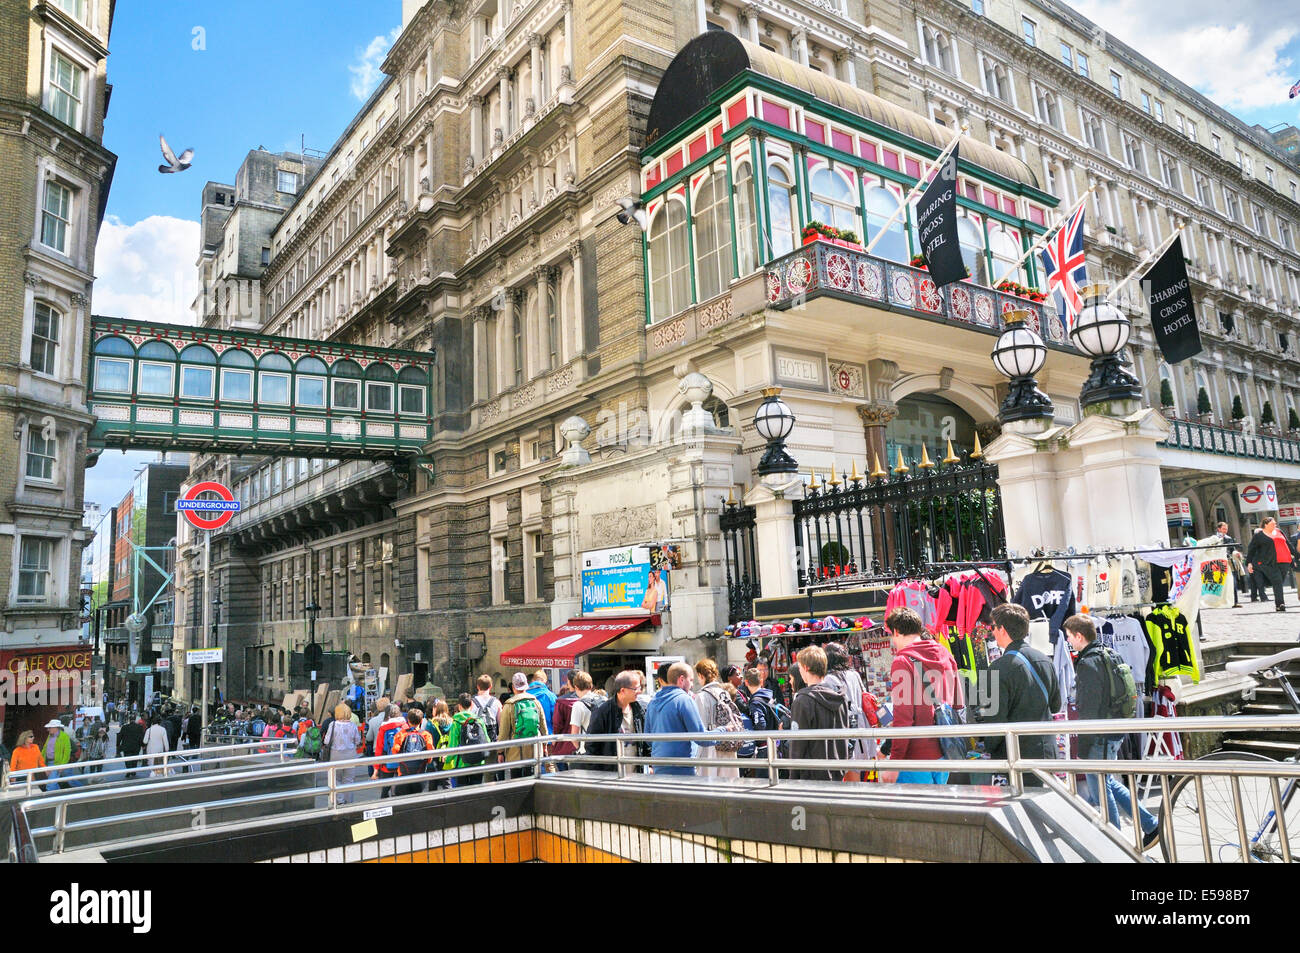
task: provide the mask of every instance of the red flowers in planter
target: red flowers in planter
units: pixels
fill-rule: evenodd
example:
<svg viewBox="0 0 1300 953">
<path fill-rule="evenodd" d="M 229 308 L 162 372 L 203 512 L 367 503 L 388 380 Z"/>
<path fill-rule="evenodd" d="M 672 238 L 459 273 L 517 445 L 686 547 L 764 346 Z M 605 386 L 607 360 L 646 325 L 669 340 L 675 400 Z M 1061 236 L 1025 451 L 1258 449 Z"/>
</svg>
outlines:
<svg viewBox="0 0 1300 953">
<path fill-rule="evenodd" d="M 918 253 L 911 258 L 909 263 L 911 267 L 920 269 L 927 270 L 927 265 L 924 256 Z"/>
<path fill-rule="evenodd" d="M 850 230 L 842 230 L 817 221 L 811 221 L 803 228 L 801 233 L 804 245 L 819 240 L 828 240 L 843 245 L 856 246 L 861 243 L 856 233 Z"/>
<path fill-rule="evenodd" d="M 997 286 L 997 290 L 1004 293 L 1014 295 L 1038 303 L 1046 300 L 1047 295 L 1036 288 L 1031 288 L 1012 281 L 1003 281 Z"/>
</svg>

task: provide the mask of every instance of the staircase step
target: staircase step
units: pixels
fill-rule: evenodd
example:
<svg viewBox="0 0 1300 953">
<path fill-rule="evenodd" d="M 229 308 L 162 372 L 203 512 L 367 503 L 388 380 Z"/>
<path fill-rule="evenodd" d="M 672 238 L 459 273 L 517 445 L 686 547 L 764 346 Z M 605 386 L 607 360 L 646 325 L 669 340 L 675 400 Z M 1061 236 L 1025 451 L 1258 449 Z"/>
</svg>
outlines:
<svg viewBox="0 0 1300 953">
<path fill-rule="evenodd" d="M 1296 742 L 1276 741 L 1265 741 L 1241 738 L 1226 737 L 1222 746 L 1226 750 L 1249 751 L 1271 757 L 1277 760 L 1284 760 L 1295 754 L 1300 745 Z"/>
</svg>

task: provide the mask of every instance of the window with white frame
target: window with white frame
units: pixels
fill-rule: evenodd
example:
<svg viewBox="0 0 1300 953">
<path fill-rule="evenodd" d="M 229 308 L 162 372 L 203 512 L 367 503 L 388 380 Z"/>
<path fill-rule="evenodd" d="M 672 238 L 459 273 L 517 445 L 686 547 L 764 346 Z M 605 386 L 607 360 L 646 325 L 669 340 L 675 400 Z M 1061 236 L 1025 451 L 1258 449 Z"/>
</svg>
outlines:
<svg viewBox="0 0 1300 953">
<path fill-rule="evenodd" d="M 1027 17 L 1022 17 L 1022 35 L 1024 40 L 1029 46 L 1037 46 L 1036 33 L 1036 22 Z"/>
<path fill-rule="evenodd" d="M 1289 250 L 1294 251 L 1295 247 L 1293 241 L 1291 228 L 1291 224 L 1279 218 L 1278 223 L 1279 239 L 1282 245 Z"/>
<path fill-rule="evenodd" d="M 1165 185 L 1170 188 L 1182 191 L 1181 177 L 1179 173 L 1177 160 L 1171 155 L 1160 153 L 1162 177 Z"/>
<path fill-rule="evenodd" d="M 688 227 L 685 202 L 677 195 L 668 197 L 651 224 L 648 242 L 651 277 L 651 312 L 654 319 L 667 318 L 685 309 L 690 304 L 690 264 L 688 250 Z M 773 229 L 777 228 L 777 209 L 773 207 Z"/>
<path fill-rule="evenodd" d="M 1077 67 L 1079 74 L 1086 78 L 1090 78 L 1089 58 L 1087 54 L 1081 51 L 1077 51 Z"/>
<path fill-rule="evenodd" d="M 1164 103 L 1158 99 L 1154 101 L 1154 107 L 1155 111 L 1154 114 L 1157 121 L 1163 123 L 1164 121 Z"/>
<path fill-rule="evenodd" d="M 48 601 L 52 595 L 51 578 L 51 568 L 55 544 L 54 540 L 24 535 L 19 544 L 19 562 L 17 603 L 38 603 Z"/>
<path fill-rule="evenodd" d="M 295 172 L 287 171 L 277 171 L 277 191 L 283 193 L 292 194 L 296 194 L 298 189 L 298 177 Z"/>
<path fill-rule="evenodd" d="M 1073 69 L 1074 67 L 1073 50 L 1071 46 L 1062 40 L 1060 43 L 1060 53 L 1063 64 L 1068 68 Z"/>
<path fill-rule="evenodd" d="M 1262 235 L 1267 235 L 1267 225 L 1265 215 L 1261 207 L 1253 204 L 1252 208 L 1254 228 L 1256 232 Z"/>
<path fill-rule="evenodd" d="M 1240 200 L 1236 193 L 1226 188 L 1224 190 L 1225 207 L 1229 218 L 1237 222 L 1242 222 L 1242 217 Z"/>
<path fill-rule="evenodd" d="M 756 241 L 757 227 L 754 211 L 754 186 L 751 163 L 741 162 L 736 165 L 733 177 L 733 204 L 736 226 L 737 256 L 741 275 L 746 275 L 758 268 L 758 261 Z"/>
<path fill-rule="evenodd" d="M 507 543 L 506 536 L 492 537 L 491 544 L 492 570 L 491 576 L 492 602 L 495 605 L 505 604 L 507 600 L 508 578 L 508 564 Z"/>
<path fill-rule="evenodd" d="M 33 370 L 48 375 L 55 375 L 57 370 L 57 354 L 60 337 L 60 313 L 44 302 L 38 301 L 34 304 L 32 332 L 30 342 L 30 365 Z"/>
<path fill-rule="evenodd" d="M 926 62 L 930 65 L 949 73 L 955 73 L 952 45 L 946 34 L 927 24 L 922 24 L 922 39 Z"/>
<path fill-rule="evenodd" d="M 1086 146 L 1096 151 L 1107 152 L 1103 121 L 1097 114 L 1085 109 L 1081 109 L 1080 113 L 1083 136 Z"/>
<path fill-rule="evenodd" d="M 1195 173 L 1194 178 L 1196 194 L 1197 199 L 1200 204 L 1207 207 L 1213 208 L 1214 204 L 1212 187 L 1208 177 L 1200 173 Z"/>
<path fill-rule="evenodd" d="M 47 179 L 45 183 L 41 216 L 41 243 L 47 247 L 65 255 L 70 255 L 69 233 L 72 215 L 73 192 L 69 187 L 52 179 Z"/>
<path fill-rule="evenodd" d="M 525 601 L 530 602 L 541 601 L 544 591 L 544 549 L 542 533 L 538 532 L 526 533 L 527 561 L 528 572 L 527 581 L 527 590 L 525 594 Z"/>
<path fill-rule="evenodd" d="M 1274 173 L 1272 168 L 1266 166 L 1266 179 L 1267 183 L 1270 187 L 1274 187 L 1275 183 L 1274 178 Z"/>
<path fill-rule="evenodd" d="M 983 77 L 985 91 L 990 95 L 1005 103 L 1012 104 L 1012 85 L 1009 71 L 1002 63 L 986 56 L 983 60 Z"/>
<path fill-rule="evenodd" d="M 1061 121 L 1058 99 L 1054 93 L 1040 86 L 1036 88 L 1036 107 L 1039 120 L 1057 129 L 1061 128 Z"/>
<path fill-rule="evenodd" d="M 859 227 L 858 204 L 856 190 L 844 170 L 825 165 L 813 171 L 810 179 L 812 218 L 841 230 L 858 231 Z"/>
<path fill-rule="evenodd" d="M 884 229 L 884 234 L 875 247 L 875 255 L 896 262 L 907 262 L 909 258 L 909 245 L 903 220 L 895 217 L 886 230 L 885 225 L 898 210 L 900 202 L 896 194 L 881 186 L 871 186 L 865 192 L 867 230 L 866 239 L 875 240 L 877 233 Z"/>
<path fill-rule="evenodd" d="M 85 23 L 88 10 L 88 0 L 55 0 L 56 5 L 61 9 L 79 21 Z"/>
<path fill-rule="evenodd" d="M 34 423 L 29 423 L 27 437 L 25 471 L 27 478 L 42 482 L 54 482 L 57 453 L 57 433 L 52 426 L 47 429 L 38 426 Z"/>
<path fill-rule="evenodd" d="M 1142 144 L 1137 137 L 1125 134 L 1124 138 L 1125 158 L 1129 167 L 1138 172 L 1145 172 L 1144 154 Z"/>
<path fill-rule="evenodd" d="M 1122 78 L 1120 74 L 1112 70 L 1110 73 L 1110 84 L 1112 92 L 1115 96 L 1122 99 L 1123 95 L 1122 88 Z"/>
<path fill-rule="evenodd" d="M 1189 118 L 1187 121 L 1185 133 L 1188 139 L 1193 142 L 1197 142 L 1197 125 L 1195 121 Z"/>
<path fill-rule="evenodd" d="M 48 83 L 47 110 L 57 119 L 74 128 L 80 129 L 87 71 L 58 49 L 51 49 Z"/>
<path fill-rule="evenodd" d="M 723 167 L 716 166 L 705 178 L 695 196 L 694 215 L 697 296 L 701 302 L 722 293 L 727 287 L 733 275 L 730 213 Z"/>
</svg>

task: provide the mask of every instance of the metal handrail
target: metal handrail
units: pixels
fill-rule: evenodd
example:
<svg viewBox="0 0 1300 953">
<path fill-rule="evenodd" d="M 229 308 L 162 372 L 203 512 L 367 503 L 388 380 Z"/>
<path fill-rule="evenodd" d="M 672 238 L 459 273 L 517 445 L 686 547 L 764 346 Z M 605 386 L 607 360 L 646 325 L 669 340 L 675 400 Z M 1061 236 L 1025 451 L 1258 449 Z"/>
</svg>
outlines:
<svg viewBox="0 0 1300 953">
<path fill-rule="evenodd" d="M 848 764 L 859 770 L 904 769 L 1008 774 L 1014 794 L 1023 793 L 1023 775 L 1066 772 L 1072 780 L 1078 774 L 1140 774 L 1160 776 L 1165 790 L 1168 777 L 1215 775 L 1281 778 L 1297 777 L 1296 764 L 1251 762 L 1125 761 L 1102 759 L 1026 759 L 1019 756 L 1022 736 L 1116 734 L 1152 729 L 1151 719 L 1103 719 L 1090 721 L 748 732 L 726 733 L 727 740 L 767 742 L 768 785 L 776 786 L 782 772 L 843 770 Z M 348 806 L 337 803 L 340 790 L 350 793 L 435 779 L 497 774 L 509 769 L 530 768 L 542 779 L 546 763 L 615 765 L 619 778 L 628 778 L 628 766 L 702 766 L 698 758 L 634 757 L 624 753 L 625 744 L 682 741 L 717 742 L 722 732 L 590 735 L 585 739 L 615 744 L 615 756 L 546 754 L 548 744 L 575 740 L 573 735 L 549 735 L 429 751 L 322 762 L 292 763 L 276 767 L 155 782 L 149 790 L 167 793 L 266 779 L 325 774 L 325 784 L 294 792 L 295 797 L 326 795 L 331 813 Z M 1006 738 L 1007 753 L 1004 759 L 979 758 L 967 761 L 868 759 L 853 760 L 776 758 L 776 741 L 789 739 L 809 741 L 873 738 L 999 737 Z M 136 788 L 64 793 L 19 805 L 19 812 L 55 810 L 54 825 L 32 829 L 32 836 L 53 836 L 56 852 L 62 852 L 66 833 L 118 824 L 131 819 L 153 818 L 285 800 L 283 791 L 68 823 L 67 806 L 137 796 Z M 484 764 L 403 777 L 395 774 L 341 786 L 338 772 L 376 765 L 504 752 L 530 748 L 532 753 L 510 763 L 485 760 Z M 1206 716 L 1177 719 L 1179 732 L 1217 731 L 1249 727 L 1264 730 L 1300 729 L 1300 716 Z M 1104 824 L 1104 800 L 1099 810 Z"/>
<path fill-rule="evenodd" d="M 296 747 L 296 738 L 279 738 L 239 744 L 183 749 L 151 754 L 142 752 L 137 755 L 73 762 L 61 765 L 6 771 L 0 779 L 0 793 L 22 785 L 28 798 L 45 793 L 44 786 L 51 782 L 67 783 L 74 777 L 84 785 L 96 785 L 124 780 L 126 774 L 158 769 L 168 771 L 176 764 L 208 764 L 225 760 L 229 757 L 252 758 L 275 754 L 282 763 L 291 746 Z M 101 771 L 89 772 L 84 769 L 98 765 Z M 70 772 L 76 773 L 53 778 L 54 773 Z M 118 770 L 103 771 L 104 766 L 117 766 Z"/>
</svg>

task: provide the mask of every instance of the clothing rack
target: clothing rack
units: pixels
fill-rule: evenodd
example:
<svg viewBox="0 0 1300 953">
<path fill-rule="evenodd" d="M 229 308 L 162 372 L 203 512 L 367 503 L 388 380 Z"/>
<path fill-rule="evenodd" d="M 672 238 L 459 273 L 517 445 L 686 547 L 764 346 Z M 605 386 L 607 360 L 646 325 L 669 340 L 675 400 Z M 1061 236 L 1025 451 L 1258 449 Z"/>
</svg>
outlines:
<svg viewBox="0 0 1300 953">
<path fill-rule="evenodd" d="M 1108 549 L 1073 553 L 1038 550 L 1035 554 L 1023 557 L 1009 557 L 1004 563 L 1024 564 L 1044 560 L 1085 560 L 1103 556 L 1114 556 L 1127 555 L 1140 556 L 1144 553 L 1190 551 L 1230 548 L 1230 544 L 1220 542 L 1211 544 L 1192 546 L 1149 546 L 1138 549 Z"/>
</svg>

